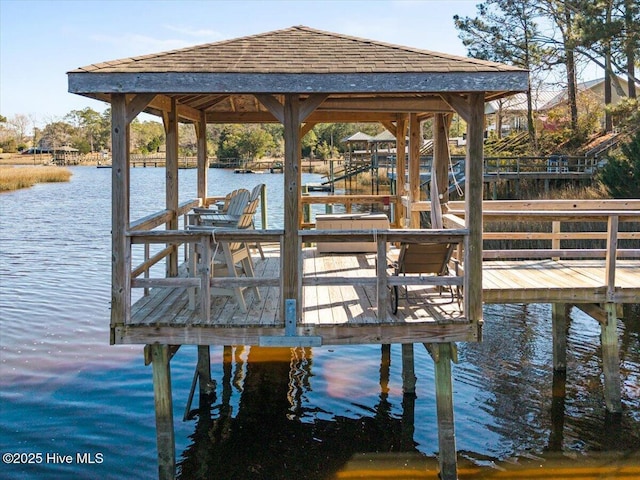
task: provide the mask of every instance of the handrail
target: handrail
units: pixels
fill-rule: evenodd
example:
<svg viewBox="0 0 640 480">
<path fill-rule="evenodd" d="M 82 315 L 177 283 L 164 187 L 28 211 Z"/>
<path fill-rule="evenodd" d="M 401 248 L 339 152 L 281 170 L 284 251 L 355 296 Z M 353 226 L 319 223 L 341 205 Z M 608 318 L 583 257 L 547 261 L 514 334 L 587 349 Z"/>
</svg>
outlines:
<svg viewBox="0 0 640 480">
<path fill-rule="evenodd" d="M 133 230 L 126 233 L 130 245 L 164 244 L 169 245 L 200 245 L 200 253 L 204 259 L 199 270 L 188 277 L 144 278 L 136 278 L 148 268 L 150 264 L 161 259 L 167 248 L 131 271 L 131 287 L 148 289 L 153 287 L 199 289 L 197 297 L 203 321 L 210 321 L 210 289 L 214 287 L 281 286 L 281 277 L 239 278 L 211 278 L 207 261 L 213 254 L 217 242 L 243 242 L 250 243 L 283 242 L 284 230 L 234 230 L 228 229 L 211 231 L 195 230 L 155 230 L 147 231 Z M 417 278 L 396 276 L 387 273 L 387 244 L 396 242 L 415 243 L 426 242 L 462 244 L 469 231 L 464 229 L 424 230 L 402 229 L 385 229 L 381 230 L 299 230 L 301 241 L 314 242 L 377 242 L 377 258 L 376 277 L 367 278 L 331 277 L 304 277 L 302 266 L 302 256 L 299 257 L 299 268 L 302 286 L 323 285 L 364 285 L 377 286 L 377 304 L 379 315 L 386 315 L 388 302 L 388 287 L 396 285 L 446 285 L 459 286 L 463 284 L 463 277 Z M 130 311 L 125 318 L 130 319 Z"/>
<path fill-rule="evenodd" d="M 167 223 L 174 218 L 172 210 L 166 209 L 149 215 L 130 223 L 129 230 L 151 230 L 159 226 Z M 194 208 L 200 205 L 200 199 L 194 199 L 179 204 L 176 216 L 184 215 Z"/>
</svg>

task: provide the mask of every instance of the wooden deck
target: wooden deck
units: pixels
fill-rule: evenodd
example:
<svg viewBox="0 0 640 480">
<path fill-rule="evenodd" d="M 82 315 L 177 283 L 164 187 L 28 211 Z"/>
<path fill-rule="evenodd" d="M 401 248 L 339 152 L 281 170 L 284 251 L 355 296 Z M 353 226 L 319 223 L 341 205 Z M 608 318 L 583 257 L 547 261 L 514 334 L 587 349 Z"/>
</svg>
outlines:
<svg viewBox="0 0 640 480">
<path fill-rule="evenodd" d="M 375 254 L 320 254 L 312 247 L 303 249 L 303 296 L 302 317 L 297 330 L 299 335 L 321 335 L 325 344 L 386 343 L 426 341 L 435 337 L 457 339 L 473 336 L 473 330 L 456 302 L 446 292 L 441 294 L 433 287 L 410 286 L 407 301 L 402 286 L 398 312 L 379 316 L 376 307 Z M 248 311 L 242 312 L 233 296 L 212 296 L 210 322 L 202 322 L 198 309 L 190 308 L 186 288 L 155 288 L 133 305 L 131 323 L 116 328 L 115 343 L 151 343 L 161 338 L 177 344 L 259 344 L 260 337 L 283 334 L 284 327 L 279 310 L 280 300 L 278 286 L 261 286 L 259 300 L 249 288 L 245 293 Z M 639 302 L 640 297 L 640 260 L 619 260 L 616 269 L 616 288 L 610 293 L 605 286 L 605 264 L 603 260 L 571 260 L 485 261 L 483 265 L 483 298 L 486 303 L 600 303 L 608 302 L 625 303 Z M 254 256 L 255 277 L 278 277 L 280 260 L 276 245 L 266 245 L 264 259 Z M 362 279 L 357 285 L 322 285 L 330 277 L 352 277 Z"/>
<path fill-rule="evenodd" d="M 449 293 L 440 294 L 434 287 L 410 287 L 406 297 L 402 287 L 398 312 L 394 316 L 390 311 L 382 318 L 378 318 L 376 303 L 377 296 L 375 254 L 320 254 L 312 247 L 303 249 L 303 295 L 302 318 L 298 325 L 299 335 L 322 335 L 324 344 L 389 343 L 434 339 L 473 338 L 475 331 L 464 316 L 457 302 L 452 302 Z M 170 339 L 169 343 L 222 345 L 246 343 L 258 344 L 262 336 L 283 334 L 284 322 L 280 320 L 280 295 L 278 286 L 259 286 L 260 299 L 256 299 L 250 288 L 244 293 L 248 311 L 242 312 L 233 296 L 212 296 L 210 319 L 208 323 L 202 321 L 198 308 L 190 309 L 187 290 L 183 288 L 154 288 L 132 306 L 132 322 L 116 328 L 115 343 L 152 343 L 158 338 Z M 264 259 L 254 255 L 255 277 L 278 277 L 280 258 L 276 247 L 266 245 Z M 363 279 L 360 285 L 322 285 L 323 279 L 346 276 Z"/>
<path fill-rule="evenodd" d="M 555 261 L 547 259 L 544 260 L 512 261 L 484 261 L 483 266 L 483 299 L 485 303 L 603 303 L 607 302 L 624 303 L 640 303 L 640 261 L 632 260 L 618 260 L 616 264 L 616 288 L 609 294 L 605 285 L 605 261 L 593 259 L 589 260 L 563 260 Z"/>
</svg>

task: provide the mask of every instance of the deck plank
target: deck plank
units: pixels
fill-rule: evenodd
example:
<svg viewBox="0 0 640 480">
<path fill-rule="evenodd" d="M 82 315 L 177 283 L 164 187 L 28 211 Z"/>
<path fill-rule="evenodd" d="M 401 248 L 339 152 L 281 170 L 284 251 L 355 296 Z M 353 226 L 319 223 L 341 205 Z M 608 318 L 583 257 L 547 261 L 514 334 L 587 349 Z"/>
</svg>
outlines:
<svg viewBox="0 0 640 480">
<path fill-rule="evenodd" d="M 374 285 L 322 286 L 310 285 L 304 287 L 303 317 L 299 325 L 310 332 L 330 326 L 337 342 L 358 342 L 366 337 L 403 338 L 419 325 L 450 325 L 461 322 L 469 324 L 455 302 L 451 303 L 447 291 L 440 295 L 433 287 L 409 286 L 409 303 L 402 297 L 397 315 L 385 314 L 378 320 L 376 309 L 377 293 Z M 261 300 L 257 300 L 251 290 L 245 290 L 248 311 L 243 314 L 233 296 L 212 296 L 210 322 L 206 325 L 200 317 L 199 308 L 189 309 L 187 291 L 182 288 L 152 288 L 149 296 L 140 298 L 133 306 L 131 326 L 143 329 L 150 338 L 167 328 L 176 328 L 171 338 L 192 338 L 216 342 L 215 338 L 251 339 L 258 335 L 257 330 L 270 333 L 274 327 L 282 328 L 283 324 L 280 318 L 280 292 L 277 286 L 260 287 Z M 483 288 L 487 303 L 527 303 L 544 301 L 579 302 L 605 301 L 606 290 L 604 285 L 605 269 L 603 260 L 486 261 L 483 266 Z M 304 248 L 304 277 L 336 277 L 375 278 L 375 254 L 318 254 L 314 248 Z M 617 262 L 615 298 L 628 303 L 640 297 L 640 261 L 624 259 Z M 255 276 L 275 278 L 279 277 L 280 265 L 278 247 L 266 248 L 264 260 L 255 255 Z M 205 333 L 201 329 L 192 337 L 189 332 L 177 332 L 185 326 L 197 329 L 216 327 L 224 329 L 224 333 Z M 117 337 L 117 343 L 130 343 L 141 338 L 125 327 L 126 338 Z M 473 331 L 456 330 L 472 337 Z M 252 332 L 240 333 L 249 326 Z"/>
</svg>

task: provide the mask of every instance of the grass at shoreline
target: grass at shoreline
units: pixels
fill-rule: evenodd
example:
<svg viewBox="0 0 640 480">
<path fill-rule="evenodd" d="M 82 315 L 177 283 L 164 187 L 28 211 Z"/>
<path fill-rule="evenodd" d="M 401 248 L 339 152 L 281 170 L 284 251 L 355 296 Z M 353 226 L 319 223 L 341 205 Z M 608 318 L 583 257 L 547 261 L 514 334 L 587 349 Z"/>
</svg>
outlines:
<svg viewBox="0 0 640 480">
<path fill-rule="evenodd" d="M 0 192 L 7 192 L 25 188 L 29 188 L 37 183 L 56 182 L 68 182 L 72 174 L 69 170 L 64 168 L 51 166 L 21 167 L 8 167 L 0 166 Z"/>
</svg>

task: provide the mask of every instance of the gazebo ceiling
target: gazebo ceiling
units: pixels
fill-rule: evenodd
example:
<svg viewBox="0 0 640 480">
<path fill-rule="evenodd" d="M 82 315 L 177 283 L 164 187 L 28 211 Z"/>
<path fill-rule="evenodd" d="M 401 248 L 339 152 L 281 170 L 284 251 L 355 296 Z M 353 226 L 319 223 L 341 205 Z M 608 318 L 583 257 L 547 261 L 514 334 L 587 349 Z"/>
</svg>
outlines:
<svg viewBox="0 0 640 480">
<path fill-rule="evenodd" d="M 484 92 L 487 101 L 526 90 L 528 83 L 528 71 L 506 65 L 411 48 L 297 26 L 286 29 L 161 53 L 106 62 L 79 68 L 68 73 L 70 92 L 109 102 L 112 93 L 139 94 L 155 94 L 155 98 L 144 111 L 158 115 L 169 109 L 172 97 L 176 99 L 180 109 L 180 117 L 185 120 L 197 120 L 204 111 L 208 122 L 270 122 L 277 121 L 260 99 L 261 95 L 299 94 L 301 100 L 315 93 L 327 96 L 308 120 L 313 122 L 393 120 L 398 113 L 432 113 L 452 111 L 447 96 L 462 96 L 474 92 Z"/>
</svg>

